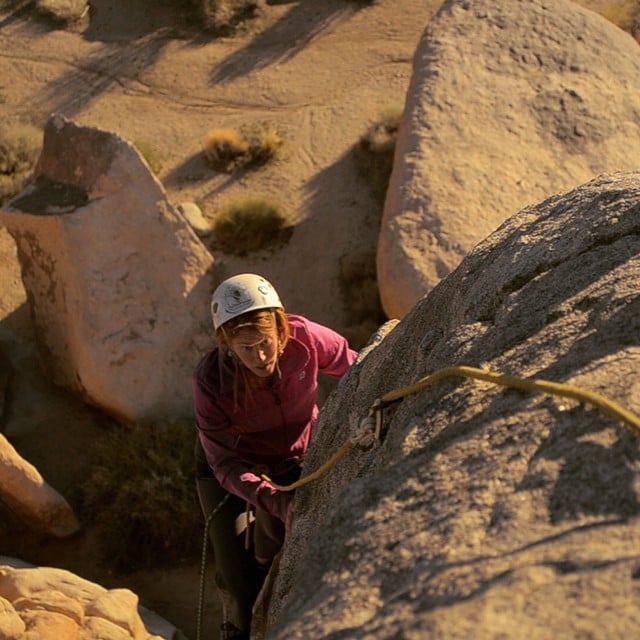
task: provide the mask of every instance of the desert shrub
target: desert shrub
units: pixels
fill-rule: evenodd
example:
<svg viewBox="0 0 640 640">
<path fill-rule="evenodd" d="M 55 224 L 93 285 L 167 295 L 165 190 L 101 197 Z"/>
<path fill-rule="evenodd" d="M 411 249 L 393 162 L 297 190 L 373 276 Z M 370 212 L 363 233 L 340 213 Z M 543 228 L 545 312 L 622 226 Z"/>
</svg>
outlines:
<svg viewBox="0 0 640 640">
<path fill-rule="evenodd" d="M 72 24 L 79 21 L 87 14 L 89 7 L 87 0 L 36 0 L 35 7 L 37 11 L 46 17 L 56 22 L 64 24 Z"/>
<path fill-rule="evenodd" d="M 242 163 L 242 159 L 247 155 L 250 146 L 248 141 L 245 138 L 238 130 L 230 128 L 214 128 L 207 132 L 204 143 L 204 155 L 209 164 L 217 171 L 229 173 L 236 169 Z"/>
<path fill-rule="evenodd" d="M 368 181 L 374 195 L 379 202 L 384 203 L 390 175 L 392 170 L 397 134 L 403 108 L 397 107 L 391 107 L 383 112 L 379 121 L 375 123 L 370 128 L 360 139 L 355 148 L 355 159 L 359 173 Z"/>
<path fill-rule="evenodd" d="M 214 128 L 207 133 L 204 143 L 204 155 L 211 167 L 217 171 L 231 173 L 243 168 L 253 168 L 263 164 L 274 157 L 282 144 L 282 138 L 273 125 L 263 124 L 241 131 L 231 128 Z"/>
<path fill-rule="evenodd" d="M 250 146 L 248 166 L 252 167 L 260 165 L 274 158 L 283 144 L 283 138 L 277 129 L 272 125 L 268 123 L 263 123 L 258 125 L 248 132 L 248 137 Z"/>
<path fill-rule="evenodd" d="M 196 1 L 204 28 L 217 34 L 224 35 L 232 33 L 241 24 L 247 20 L 255 17 L 261 4 L 259 0 L 196 0 Z"/>
<path fill-rule="evenodd" d="M 293 230 L 287 215 L 282 212 L 278 206 L 262 198 L 256 197 L 246 197 L 227 202 L 216 214 L 213 223 L 213 232 L 216 239 L 225 251 L 232 254 L 241 255 L 280 244 L 288 240 Z"/>
<path fill-rule="evenodd" d="M 0 174 L 0 205 L 10 200 L 21 191 L 22 179 L 17 175 L 6 175 Z"/>
<path fill-rule="evenodd" d="M 0 203 L 4 202 L 14 196 L 20 191 L 23 180 L 32 170 L 42 145 L 42 131 L 29 123 L 12 122 L 0 126 Z"/>
<path fill-rule="evenodd" d="M 123 572 L 162 565 L 197 556 L 201 546 L 203 525 L 195 487 L 193 451 L 195 428 L 182 422 L 162 425 L 137 425 L 132 428 L 117 427 L 91 451 L 92 469 L 83 489 L 82 503 L 89 522 L 95 525 L 104 558 L 117 570 Z"/>
<path fill-rule="evenodd" d="M 22 123 L 12 123 L 0 126 L 0 173 L 5 174 L 18 173 L 30 170 L 36 159 L 42 144 L 42 131 L 33 125 Z"/>
</svg>

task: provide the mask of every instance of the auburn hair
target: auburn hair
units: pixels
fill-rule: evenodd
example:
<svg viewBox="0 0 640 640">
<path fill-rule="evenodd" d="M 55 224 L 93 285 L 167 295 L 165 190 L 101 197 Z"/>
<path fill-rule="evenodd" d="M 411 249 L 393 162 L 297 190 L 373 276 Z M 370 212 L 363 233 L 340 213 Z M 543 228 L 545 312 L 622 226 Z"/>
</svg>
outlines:
<svg viewBox="0 0 640 640">
<path fill-rule="evenodd" d="M 231 319 L 218 328 L 215 334 L 223 356 L 229 354 L 233 355 L 231 348 L 230 341 L 244 330 L 249 329 L 265 335 L 270 334 L 275 328 L 278 339 L 278 358 L 284 350 L 290 338 L 290 326 L 286 313 L 280 308 L 251 311 Z M 240 391 L 245 391 L 245 405 L 249 401 L 252 389 L 258 386 L 263 381 L 250 371 L 235 357 L 230 357 L 233 364 L 233 393 L 236 406 Z"/>
</svg>

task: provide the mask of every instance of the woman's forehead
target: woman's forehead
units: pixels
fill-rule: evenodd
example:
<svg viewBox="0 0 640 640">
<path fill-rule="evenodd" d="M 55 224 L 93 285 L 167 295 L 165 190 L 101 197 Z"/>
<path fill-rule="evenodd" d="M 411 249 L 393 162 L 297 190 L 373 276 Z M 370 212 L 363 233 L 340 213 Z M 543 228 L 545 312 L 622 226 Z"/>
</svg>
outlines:
<svg viewBox="0 0 640 640">
<path fill-rule="evenodd" d="M 244 346 L 252 346 L 272 337 L 276 334 L 276 330 L 260 331 L 250 328 L 244 328 L 239 331 L 232 339 L 234 343 L 243 345 Z"/>
</svg>

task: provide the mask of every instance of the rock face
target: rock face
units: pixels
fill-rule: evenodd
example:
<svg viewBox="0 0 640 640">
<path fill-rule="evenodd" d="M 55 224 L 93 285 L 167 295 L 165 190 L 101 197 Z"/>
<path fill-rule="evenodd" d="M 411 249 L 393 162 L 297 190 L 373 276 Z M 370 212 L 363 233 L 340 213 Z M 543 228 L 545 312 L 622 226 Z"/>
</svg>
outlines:
<svg viewBox="0 0 640 640">
<path fill-rule="evenodd" d="M 35 530 L 46 534 L 64 537 L 79 531 L 80 525 L 72 509 L 64 497 L 44 481 L 37 469 L 20 456 L 4 435 L 0 434 L 0 501 L 17 513 Z"/>
<path fill-rule="evenodd" d="M 389 318 L 400 318 L 460 262 L 464 255 L 511 215 L 530 204 L 579 185 L 603 173 L 636 169 L 640 148 L 640 91 L 640 48 L 632 37 L 599 16 L 569 1 L 517 0 L 446 0 L 425 31 L 414 57 L 413 73 L 398 135 L 394 167 L 388 191 L 378 245 L 377 268 L 382 305 Z"/>
<path fill-rule="evenodd" d="M 4 640 L 65 640 L 69 639 L 86 640 L 176 640 L 182 635 L 174 627 L 151 613 L 145 613 L 150 622 L 144 621 L 138 608 L 138 597 L 128 589 L 107 589 L 64 570 L 48 567 L 18 567 L 0 564 L 0 637 Z"/>
<path fill-rule="evenodd" d="M 188 411 L 190 404 L 190 376 L 199 354 L 209 341 L 209 285 L 206 276 L 212 266 L 212 257 L 185 220 L 167 201 L 163 188 L 133 146 L 113 134 L 93 128 L 81 127 L 59 116 L 52 116 L 45 129 L 44 146 L 30 185 L 0 212 L 0 221 L 6 225 L 17 244 L 23 279 L 48 371 L 56 383 L 80 392 L 88 401 L 127 421 L 169 417 Z"/>
<path fill-rule="evenodd" d="M 268 607 L 269 639 L 432 637 L 445 638 L 589 638 L 635 637 L 640 621 L 637 599 L 640 595 L 640 433 L 629 424 L 616 421 L 592 405 L 547 394 L 514 390 L 463 378 L 448 378 L 436 385 L 410 394 L 384 408 L 380 443 L 369 451 L 352 450 L 324 476 L 297 490 L 293 528 L 285 544 L 269 602 L 262 602 L 255 626 Z M 517 376 L 570 384 L 600 393 L 640 417 L 640 173 L 610 174 L 520 211 L 483 242 L 373 348 L 361 357 L 324 405 L 305 465 L 307 475 L 319 467 L 347 439 L 351 424 L 367 414 L 377 397 L 411 384 L 440 368 L 463 364 Z"/>
</svg>

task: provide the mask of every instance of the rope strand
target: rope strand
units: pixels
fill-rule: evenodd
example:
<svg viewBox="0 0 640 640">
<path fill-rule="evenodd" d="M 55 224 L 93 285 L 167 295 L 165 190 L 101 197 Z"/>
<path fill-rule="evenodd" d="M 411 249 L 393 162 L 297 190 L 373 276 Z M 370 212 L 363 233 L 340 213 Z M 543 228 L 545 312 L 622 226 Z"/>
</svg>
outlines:
<svg viewBox="0 0 640 640">
<path fill-rule="evenodd" d="M 388 393 L 382 396 L 381 401 L 386 404 L 422 390 L 448 377 L 459 376 L 490 382 L 494 384 L 524 390 L 531 390 L 576 400 L 594 405 L 604 413 L 617 420 L 623 421 L 640 432 L 640 418 L 614 401 L 596 392 L 584 389 L 565 383 L 557 383 L 539 379 L 525 379 L 467 366 L 453 366 L 439 370 L 411 385 Z"/>
<path fill-rule="evenodd" d="M 381 410 L 384 406 L 425 389 L 447 378 L 456 376 L 485 381 L 498 385 L 528 391 L 535 391 L 566 398 L 593 405 L 605 414 L 630 426 L 640 433 L 640 418 L 614 401 L 596 392 L 584 389 L 565 383 L 558 383 L 540 379 L 526 379 L 468 366 L 461 365 L 443 368 L 419 380 L 415 383 L 389 392 L 374 401 L 371 412 L 376 412 L 376 431 L 379 436 Z M 294 483 L 286 486 L 276 484 L 266 474 L 260 477 L 279 491 L 292 491 L 320 477 L 335 465 L 355 444 L 350 438 L 317 470 Z"/>
<path fill-rule="evenodd" d="M 227 493 L 220 501 L 207 517 L 205 522 L 203 543 L 201 559 L 200 574 L 200 579 L 196 626 L 196 640 L 201 640 L 201 635 L 202 619 L 204 603 L 205 580 L 206 566 L 206 560 L 208 541 L 208 535 L 210 524 L 213 519 L 222 508 L 229 498 L 231 494 Z"/>
<path fill-rule="evenodd" d="M 270 484 L 276 489 L 280 491 L 291 491 L 312 481 L 323 475 L 327 471 L 335 465 L 347 452 L 351 448 L 352 444 L 350 440 L 347 440 L 337 452 L 332 455 L 329 459 L 314 472 L 289 485 L 280 485 L 274 482 L 266 475 L 262 473 L 261 478 Z"/>
</svg>

